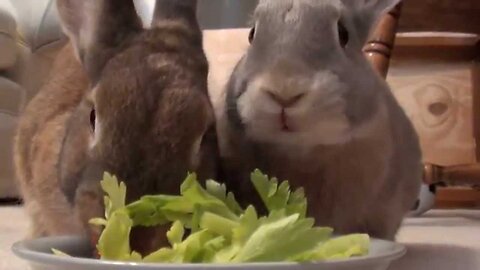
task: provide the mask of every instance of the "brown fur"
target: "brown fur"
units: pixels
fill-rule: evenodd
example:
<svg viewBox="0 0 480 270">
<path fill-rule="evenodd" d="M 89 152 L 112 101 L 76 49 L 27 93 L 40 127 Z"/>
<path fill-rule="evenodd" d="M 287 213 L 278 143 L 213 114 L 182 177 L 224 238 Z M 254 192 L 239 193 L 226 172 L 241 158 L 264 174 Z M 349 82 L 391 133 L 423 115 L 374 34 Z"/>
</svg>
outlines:
<svg viewBox="0 0 480 270">
<path fill-rule="evenodd" d="M 81 229 L 73 218 L 71 208 L 61 190 L 57 171 L 62 143 L 66 133 L 66 121 L 72 114 L 75 108 L 81 101 L 88 88 L 87 80 L 81 67 L 73 56 L 72 46 L 68 45 L 59 53 L 52 70 L 53 76 L 47 82 L 39 94 L 32 99 L 24 112 L 19 123 L 15 144 L 15 160 L 18 183 L 32 221 L 39 226 L 32 226 L 32 236 L 78 233 Z"/>
<path fill-rule="evenodd" d="M 129 202 L 147 194 L 168 193 L 178 193 L 180 186 L 188 171 L 197 171 L 201 179 L 215 177 L 217 155 L 214 119 L 207 89 L 208 64 L 202 48 L 202 35 L 194 19 L 176 21 L 175 16 L 164 19 L 157 17 L 152 30 L 141 30 L 140 22 L 133 10 L 133 1 L 91 0 L 82 1 L 58 0 L 57 4 L 64 28 L 72 41 L 58 56 L 51 78 L 27 107 L 18 129 L 15 146 L 15 157 L 19 183 L 32 221 L 32 237 L 84 233 L 90 218 L 102 215 L 103 209 L 99 181 L 104 171 L 108 171 L 126 182 Z M 98 125 L 93 132 L 90 122 L 90 115 L 94 108 Z M 151 232 L 146 235 L 140 229 L 133 234 L 143 239 L 154 239 Z M 138 248 L 145 252 L 159 246 L 154 242 Z M 172 5 L 173 1 L 163 0 L 156 7 L 161 9 L 164 4 Z M 179 12 L 178 17 L 195 14 L 193 5 L 187 15 Z M 197 151 L 194 144 L 201 139 L 202 143 Z M 81 16 L 72 16 L 72 10 L 76 10 Z"/>
</svg>

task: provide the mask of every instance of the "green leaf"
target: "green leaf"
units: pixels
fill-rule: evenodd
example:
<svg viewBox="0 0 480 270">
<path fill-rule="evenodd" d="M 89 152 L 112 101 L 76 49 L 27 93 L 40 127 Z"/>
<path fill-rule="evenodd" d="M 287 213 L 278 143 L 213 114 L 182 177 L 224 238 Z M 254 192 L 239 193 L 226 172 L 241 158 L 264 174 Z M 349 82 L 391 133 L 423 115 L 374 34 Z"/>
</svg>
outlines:
<svg viewBox="0 0 480 270">
<path fill-rule="evenodd" d="M 130 232 L 133 224 L 126 210 L 122 209 L 113 212 L 108 220 L 107 224 L 100 237 L 97 247 L 102 259 L 110 260 L 127 261 L 131 259 L 130 238 Z"/>
<path fill-rule="evenodd" d="M 216 255 L 220 251 L 227 246 L 227 242 L 225 238 L 223 236 L 219 236 L 217 237 L 212 239 L 205 243 L 204 247 L 203 258 L 200 262 L 209 263 L 213 263 L 214 259 Z"/>
<path fill-rule="evenodd" d="M 261 225 L 256 211 L 253 206 L 249 206 L 241 217 L 239 222 L 240 226 L 233 228 L 233 239 L 234 243 L 238 245 L 243 246 L 248 239 L 257 228 Z"/>
<path fill-rule="evenodd" d="M 286 207 L 286 213 L 289 214 L 295 214 L 295 213 L 299 214 L 301 218 L 305 218 L 307 214 L 307 200 L 305 196 L 304 188 L 300 188 L 295 191 L 295 192 L 291 193 Z"/>
<path fill-rule="evenodd" d="M 194 173 L 188 173 L 186 178 L 182 184 L 180 188 L 180 194 L 183 195 L 184 195 L 185 191 L 192 189 L 193 187 L 198 185 L 197 179 L 197 175 Z"/>
<path fill-rule="evenodd" d="M 152 253 L 144 258 L 142 262 L 151 263 L 156 263 L 161 262 L 166 263 L 170 263 L 174 262 L 174 260 L 176 253 L 173 249 L 167 248 L 161 248 L 161 249 L 157 251 Z"/>
<path fill-rule="evenodd" d="M 241 246 L 237 245 L 228 245 L 230 246 L 226 246 L 222 249 L 217 252 L 216 253 L 211 261 L 213 263 L 219 263 L 223 264 L 232 263 L 234 258 L 238 253 L 241 249 Z"/>
<path fill-rule="evenodd" d="M 287 181 L 283 181 L 278 187 L 277 191 L 272 196 L 269 201 L 270 205 L 276 210 L 280 209 L 284 209 L 286 207 L 289 200 L 290 194 L 290 187 Z"/>
<path fill-rule="evenodd" d="M 294 215 L 270 223 L 266 223 L 259 226 L 257 230 L 254 231 L 238 254 L 233 259 L 234 262 L 258 262 L 264 257 L 272 252 L 276 252 L 275 248 L 278 246 L 285 236 L 290 237 L 285 234 L 290 231 L 289 228 L 295 224 L 298 219 L 298 215 Z"/>
<path fill-rule="evenodd" d="M 206 191 L 213 196 L 225 202 L 227 190 L 225 185 L 219 183 L 211 179 L 206 181 Z"/>
<path fill-rule="evenodd" d="M 298 213 L 287 217 L 281 217 L 280 213 L 270 217 L 263 219 L 262 224 L 254 231 L 238 254 L 233 260 L 237 262 L 264 262 L 287 261 L 293 261 L 304 253 L 308 252 L 317 247 L 319 243 L 326 240 L 330 237 L 332 230 L 328 228 L 313 228 L 314 223 L 313 219 L 300 219 Z"/>
<path fill-rule="evenodd" d="M 71 256 L 63 252 L 53 248 L 51 250 L 54 255 L 58 256 L 67 257 L 71 257 Z"/>
<path fill-rule="evenodd" d="M 184 236 L 185 232 L 183 225 L 181 221 L 175 221 L 170 229 L 167 233 L 167 240 L 168 238 L 170 244 L 173 246 L 177 244 L 180 244 Z"/>
<path fill-rule="evenodd" d="M 226 240 L 223 236 L 219 236 L 217 237 L 212 239 L 205 243 L 205 248 L 213 250 L 219 250 L 225 246 Z"/>
<path fill-rule="evenodd" d="M 143 260 L 143 259 L 140 253 L 139 253 L 135 251 L 134 251 L 127 257 L 126 261 L 133 262 L 142 262 Z"/>
<path fill-rule="evenodd" d="M 89 224 L 99 226 L 106 226 L 107 224 L 107 220 L 103 218 L 94 218 L 89 221 Z"/>
<path fill-rule="evenodd" d="M 223 217 L 234 220 L 239 218 L 226 204 L 226 203 L 209 193 L 198 183 L 196 179 L 196 175 L 191 174 L 184 183 L 181 188 L 182 192 L 182 196 L 193 205 L 198 205 L 203 209 L 222 216 Z"/>
<path fill-rule="evenodd" d="M 368 254 L 369 250 L 370 240 L 368 235 L 364 234 L 352 234 L 338 237 L 327 241 L 321 244 L 313 253 L 309 260 L 317 260 L 340 259 L 344 259 L 352 257 L 357 256 Z"/>
<path fill-rule="evenodd" d="M 117 178 L 109 173 L 105 172 L 103 178 L 103 179 L 100 183 L 103 190 L 106 194 L 104 198 L 105 204 L 105 217 L 108 219 L 113 212 L 118 209 L 125 207 L 126 193 L 126 186 L 123 182 L 119 183 Z"/>
<path fill-rule="evenodd" d="M 232 192 L 228 192 L 227 195 L 225 202 L 230 209 L 237 214 L 241 214 L 243 211 L 242 207 L 241 206 L 237 200 Z"/>
<path fill-rule="evenodd" d="M 205 229 L 218 235 L 222 236 L 227 239 L 231 239 L 232 235 L 232 230 L 234 230 L 239 224 L 236 222 L 218 215 L 212 213 L 206 212 L 201 216 L 199 225 L 201 229 Z"/>
<path fill-rule="evenodd" d="M 306 201 L 304 190 L 301 188 L 292 193 L 288 181 L 283 181 L 279 186 L 276 178 L 269 179 L 269 177 L 257 169 L 251 175 L 251 180 L 253 184 L 269 212 L 280 211 L 284 211 L 286 215 L 300 214 L 300 218 L 305 218 L 307 211 L 307 199 Z"/>
<path fill-rule="evenodd" d="M 213 180 L 207 180 L 206 183 L 206 191 L 217 198 L 222 201 L 227 205 L 230 210 L 236 214 L 240 214 L 244 211 L 243 210 L 240 205 L 236 200 L 234 194 L 230 192 L 227 193 L 227 189 L 225 185 L 217 182 Z"/>
<path fill-rule="evenodd" d="M 161 208 L 174 201 L 182 199 L 181 197 L 161 195 L 157 196 L 144 196 L 139 200 L 130 204 L 126 207 L 129 214 L 133 222 L 133 226 L 139 226 L 137 225 L 148 226 L 152 226 L 163 225 L 173 221 L 168 219 L 164 212 Z"/>
<path fill-rule="evenodd" d="M 260 196 L 265 205 L 267 206 L 268 210 L 271 210 L 269 204 L 270 197 L 273 196 L 276 190 L 276 183 L 272 181 L 271 183 L 267 175 L 264 175 L 261 171 L 257 169 L 251 175 L 251 180 L 256 190 Z"/>
<path fill-rule="evenodd" d="M 181 243 L 175 248 L 181 258 L 181 262 L 185 263 L 194 262 L 201 262 L 204 254 L 203 249 L 204 245 L 209 241 L 217 237 L 207 230 L 203 230 L 196 233 L 192 234 L 188 237 Z"/>
<path fill-rule="evenodd" d="M 267 216 L 259 217 L 255 208 L 250 206 L 244 210 L 238 204 L 233 193 L 227 191 L 227 187 L 212 180 L 207 181 L 205 189 L 200 185 L 194 173 L 189 173 L 180 188 L 180 195 L 153 195 L 145 196 L 129 205 L 125 206 L 126 188 L 125 183 L 119 183 L 115 176 L 106 173 L 101 183 L 105 193 L 105 218 L 93 218 L 89 223 L 104 227 L 97 246 L 102 259 L 117 261 L 159 263 L 197 263 L 272 262 L 288 261 L 299 262 L 341 259 L 368 254 L 370 240 L 367 235 L 348 235 L 332 239 L 332 228 L 315 227 L 315 219 L 306 218 L 307 202 L 304 191 L 301 187 L 293 192 L 287 180 L 280 183 L 275 177 L 270 179 L 259 170 L 255 170 L 251 175 L 252 182 L 270 212 Z M 172 223 L 166 237 L 171 247 L 163 247 L 143 258 L 140 254 L 130 249 L 130 232 L 133 225 L 152 226 L 162 225 Z M 65 256 L 61 251 L 51 250 L 55 254 Z"/>
</svg>

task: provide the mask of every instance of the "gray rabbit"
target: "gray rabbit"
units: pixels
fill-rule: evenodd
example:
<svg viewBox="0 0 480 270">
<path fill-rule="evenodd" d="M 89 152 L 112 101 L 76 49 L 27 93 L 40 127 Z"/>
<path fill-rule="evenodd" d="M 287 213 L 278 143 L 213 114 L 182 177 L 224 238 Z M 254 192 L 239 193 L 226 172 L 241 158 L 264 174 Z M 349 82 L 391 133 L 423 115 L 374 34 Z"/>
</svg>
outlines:
<svg viewBox="0 0 480 270">
<path fill-rule="evenodd" d="M 337 233 L 368 233 L 373 237 L 393 240 L 404 217 L 414 205 L 420 188 L 422 173 L 421 152 L 417 136 L 408 118 L 393 96 L 386 82 L 375 72 L 362 52 L 362 48 L 378 18 L 400 1 L 393 0 L 261 0 L 254 14 L 255 25 L 250 32 L 250 46 L 235 68 L 228 83 L 224 118 L 218 121 L 222 141 L 221 152 L 227 184 L 239 193 L 241 203 L 260 202 L 248 180 L 252 169 L 259 168 L 270 176 L 290 181 L 293 186 L 305 188 L 309 204 L 309 214 L 316 218 L 318 225 L 332 226 Z"/>
<path fill-rule="evenodd" d="M 162 193 L 176 194 L 188 171 L 197 171 L 201 179 L 215 178 L 217 153 L 214 114 L 207 88 L 208 63 L 203 49 L 203 38 L 196 17 L 196 0 L 157 0 L 151 29 L 144 30 L 132 0 L 56 0 L 63 29 L 71 40 L 57 57 L 50 79 L 28 105 L 20 121 L 15 144 L 15 159 L 19 185 L 32 223 L 30 237 L 88 233 L 91 228 L 86 224 L 90 218 L 103 215 L 103 198 L 99 183 L 105 170 L 126 182 L 129 202 L 143 195 Z M 140 228 L 135 233 L 138 245 L 137 250 L 147 252 L 149 248 L 159 248 L 154 242 L 153 232 Z"/>
</svg>

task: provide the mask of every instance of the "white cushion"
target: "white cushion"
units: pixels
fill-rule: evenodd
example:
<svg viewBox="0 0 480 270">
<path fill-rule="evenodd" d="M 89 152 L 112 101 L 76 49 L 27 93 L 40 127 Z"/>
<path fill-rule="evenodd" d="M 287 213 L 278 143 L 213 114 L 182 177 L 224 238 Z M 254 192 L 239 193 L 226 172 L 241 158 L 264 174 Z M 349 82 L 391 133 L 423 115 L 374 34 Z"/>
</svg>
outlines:
<svg viewBox="0 0 480 270">
<path fill-rule="evenodd" d="M 9 114 L 14 116 L 18 115 L 25 97 L 25 93 L 24 89 L 17 84 L 3 77 L 0 77 L 0 113 Z M 0 120 L 0 127 L 2 123 Z"/>
<path fill-rule="evenodd" d="M 0 4 L 0 69 L 7 69 L 15 64 L 17 55 L 15 39 L 16 37 L 16 24 L 15 19 L 12 8 L 4 3 Z"/>
<path fill-rule="evenodd" d="M 8 114 L 4 114 L 0 111 L 0 168 L 0 198 L 14 198 L 19 194 L 15 186 L 14 175 L 14 169 L 12 157 L 13 149 L 13 139 L 17 117 Z"/>
<path fill-rule="evenodd" d="M 13 8 L 16 16 L 17 26 L 17 30 L 19 34 L 19 38 L 23 44 L 29 47 L 33 52 L 44 46 L 57 41 L 63 37 L 63 33 L 59 24 L 55 2 L 54 0 L 0 0 L 3 1 L 10 2 L 10 4 Z"/>
<path fill-rule="evenodd" d="M 14 170 L 12 158 L 13 140 L 16 124 L 21 106 L 24 101 L 24 90 L 15 83 L 6 79 L 7 78 L 0 77 L 0 198 L 14 197 L 18 194 L 14 182 Z"/>
<path fill-rule="evenodd" d="M 0 32 L 0 70 L 5 70 L 11 67 L 16 63 L 17 55 L 17 47 L 14 39 Z"/>
</svg>

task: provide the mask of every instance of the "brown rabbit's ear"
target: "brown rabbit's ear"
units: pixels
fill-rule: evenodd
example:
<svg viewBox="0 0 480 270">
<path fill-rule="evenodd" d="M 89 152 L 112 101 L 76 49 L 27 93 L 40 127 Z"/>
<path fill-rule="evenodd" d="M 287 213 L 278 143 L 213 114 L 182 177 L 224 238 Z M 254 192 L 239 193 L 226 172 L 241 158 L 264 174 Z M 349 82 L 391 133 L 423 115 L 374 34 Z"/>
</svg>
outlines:
<svg viewBox="0 0 480 270">
<path fill-rule="evenodd" d="M 197 8 L 197 0 L 157 0 L 155 6 L 152 22 L 152 27 L 159 25 L 163 25 L 165 21 L 176 21 L 184 23 L 189 27 L 193 27 L 197 28 L 198 26 L 197 18 L 196 14 Z"/>
<path fill-rule="evenodd" d="M 65 33 L 68 35 L 74 46 L 77 56 L 84 66 L 90 78 L 93 82 L 97 81 L 103 68 L 106 63 L 112 56 L 116 50 L 126 39 L 142 30 L 142 23 L 136 12 L 133 0 L 57 0 L 57 7 L 61 23 Z"/>
</svg>

